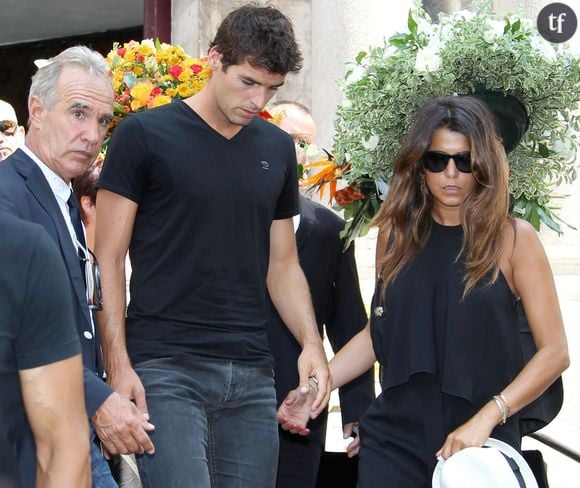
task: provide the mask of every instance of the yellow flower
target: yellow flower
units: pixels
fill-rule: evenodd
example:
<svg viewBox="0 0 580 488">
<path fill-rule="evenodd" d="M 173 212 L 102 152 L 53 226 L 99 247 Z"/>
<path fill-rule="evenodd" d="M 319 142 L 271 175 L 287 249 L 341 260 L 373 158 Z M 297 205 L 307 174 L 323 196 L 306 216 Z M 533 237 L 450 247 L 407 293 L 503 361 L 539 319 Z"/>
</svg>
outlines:
<svg viewBox="0 0 580 488">
<path fill-rule="evenodd" d="M 118 119 L 124 117 L 128 111 L 137 111 L 165 104 L 174 99 L 182 99 L 193 95 L 205 85 L 212 72 L 206 62 L 190 56 L 180 47 L 148 39 L 140 42 L 132 41 L 123 44 L 113 43 L 113 49 L 107 54 L 107 60 L 111 68 L 113 85 L 118 109 L 115 114 Z M 177 79 L 174 75 L 179 71 L 174 69 L 172 74 L 167 71 L 177 65 L 182 69 Z"/>
<path fill-rule="evenodd" d="M 156 59 L 158 64 L 162 64 L 166 63 L 168 58 L 169 58 L 170 54 L 167 50 L 158 50 L 156 53 Z"/>
<path fill-rule="evenodd" d="M 177 88 L 177 92 L 180 97 L 185 98 L 186 98 L 190 96 L 194 93 L 193 87 L 189 85 L 191 84 L 181 83 Z"/>
<path fill-rule="evenodd" d="M 167 65 L 168 64 L 169 66 L 178 65 L 182 60 L 182 58 L 174 53 L 169 56 Z"/>
<path fill-rule="evenodd" d="M 133 99 L 131 102 L 131 110 L 135 111 L 143 107 L 147 106 L 152 88 L 151 82 L 147 81 L 143 82 L 140 82 L 134 85 L 132 89 L 130 90 L 130 94 Z"/>
<path fill-rule="evenodd" d="M 172 99 L 172 98 L 166 95 L 160 95 L 156 97 L 155 97 L 149 105 L 149 108 L 152 108 L 171 103 Z"/>
<path fill-rule="evenodd" d="M 183 70 L 181 74 L 178 76 L 178 80 L 183 83 L 190 81 L 192 77 L 193 73 L 190 67 L 181 65 L 184 70 Z"/>
<path fill-rule="evenodd" d="M 205 80 L 203 81 L 201 81 L 197 79 L 195 79 L 191 84 L 193 88 L 194 93 L 198 92 L 200 90 L 205 86 L 206 82 Z"/>
</svg>

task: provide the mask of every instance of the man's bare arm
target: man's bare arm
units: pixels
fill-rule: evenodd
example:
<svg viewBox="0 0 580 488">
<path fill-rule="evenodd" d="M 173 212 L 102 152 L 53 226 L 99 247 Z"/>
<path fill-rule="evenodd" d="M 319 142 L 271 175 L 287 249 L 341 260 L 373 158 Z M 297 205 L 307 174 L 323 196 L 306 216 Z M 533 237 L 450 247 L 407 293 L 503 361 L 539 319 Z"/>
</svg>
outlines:
<svg viewBox="0 0 580 488">
<path fill-rule="evenodd" d="M 155 428 L 147 421 L 149 417 L 145 397 L 145 392 L 141 382 L 131 365 L 126 348 L 125 327 L 126 293 L 125 278 L 125 263 L 138 205 L 130 200 L 109 191 L 100 189 L 97 198 L 97 213 L 95 237 L 95 252 L 100 266 L 104 308 L 97 314 L 105 367 L 108 382 L 117 392 L 110 396 L 91 418 L 97 435 L 109 453 L 154 453 L 154 447 L 147 433 Z M 129 401 L 134 400 L 137 408 Z"/>
<path fill-rule="evenodd" d="M 83 390 L 83 373 L 81 356 L 77 355 L 70 358 L 36 368 L 21 370 L 19 374 L 22 387 L 22 394 L 27 416 L 35 438 L 37 462 L 36 470 L 37 488 L 82 488 L 91 486 L 91 471 L 89 448 L 89 429 L 86 413 Z"/>
<path fill-rule="evenodd" d="M 131 367 L 126 347 L 125 330 L 126 292 L 125 261 L 132 233 L 135 218 L 138 206 L 130 200 L 109 191 L 102 189 L 98 191 L 96 204 L 97 212 L 95 235 L 95 252 L 100 266 L 104 308 L 98 314 L 98 320 L 105 365 L 108 375 L 113 374 L 118 368 Z"/>
<path fill-rule="evenodd" d="M 321 412 L 328 402 L 330 395 L 331 382 L 326 358 L 316 323 L 313 307 L 307 282 L 299 263 L 292 219 L 274 220 L 271 227 L 270 236 L 270 258 L 267 279 L 268 290 L 271 298 L 280 316 L 302 347 L 302 352 L 298 360 L 298 369 L 300 380 L 300 387 L 303 394 L 307 394 L 309 390 L 309 379 L 315 377 L 317 383 L 318 391 L 312 407 L 312 418 L 316 417 Z"/>
</svg>

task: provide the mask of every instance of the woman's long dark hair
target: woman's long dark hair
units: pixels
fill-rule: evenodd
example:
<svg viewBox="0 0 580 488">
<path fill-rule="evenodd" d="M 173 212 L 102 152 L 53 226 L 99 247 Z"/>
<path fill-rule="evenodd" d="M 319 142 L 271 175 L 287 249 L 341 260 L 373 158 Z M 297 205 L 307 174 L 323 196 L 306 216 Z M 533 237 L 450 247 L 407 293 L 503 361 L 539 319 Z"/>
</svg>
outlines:
<svg viewBox="0 0 580 488">
<path fill-rule="evenodd" d="M 421 105 L 415 116 L 414 122 L 402 144 L 393 166 L 393 175 L 389 191 L 373 222 L 388 236 L 388 247 L 377 265 L 383 279 L 383 289 L 391 283 L 401 271 L 423 247 L 431 231 L 432 219 L 432 197 L 426 186 L 421 159 L 430 148 L 434 131 L 444 128 L 464 135 L 468 139 L 471 155 L 472 172 L 476 183 L 472 192 L 461 205 L 461 223 L 464 233 L 463 246 L 460 253 L 466 264 L 464 297 L 483 279 L 492 284 L 498 277 L 503 231 L 509 212 L 508 166 L 506 154 L 496 131 L 493 115 L 483 102 L 472 96 L 452 96 L 431 99 Z"/>
</svg>

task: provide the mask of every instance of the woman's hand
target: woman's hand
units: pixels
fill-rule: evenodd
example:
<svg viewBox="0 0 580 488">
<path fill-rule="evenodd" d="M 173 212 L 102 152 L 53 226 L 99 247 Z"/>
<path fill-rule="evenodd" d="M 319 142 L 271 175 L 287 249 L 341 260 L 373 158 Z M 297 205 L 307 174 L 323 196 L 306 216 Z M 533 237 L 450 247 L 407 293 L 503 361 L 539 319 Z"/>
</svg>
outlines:
<svg viewBox="0 0 580 488">
<path fill-rule="evenodd" d="M 307 427 L 308 422 L 312 417 L 312 405 L 317 397 L 318 390 L 317 383 L 314 378 L 310 378 L 306 394 L 300 386 L 289 392 L 287 396 L 278 408 L 278 421 L 282 429 L 302 436 L 306 436 L 311 432 Z"/>
<path fill-rule="evenodd" d="M 494 427 L 498 424 L 501 419 L 501 415 L 494 400 L 490 400 L 476 415 L 448 435 L 442 448 L 436 453 L 436 457 L 441 456 L 446 459 L 461 450 L 468 447 L 481 447 L 489 438 Z"/>
</svg>

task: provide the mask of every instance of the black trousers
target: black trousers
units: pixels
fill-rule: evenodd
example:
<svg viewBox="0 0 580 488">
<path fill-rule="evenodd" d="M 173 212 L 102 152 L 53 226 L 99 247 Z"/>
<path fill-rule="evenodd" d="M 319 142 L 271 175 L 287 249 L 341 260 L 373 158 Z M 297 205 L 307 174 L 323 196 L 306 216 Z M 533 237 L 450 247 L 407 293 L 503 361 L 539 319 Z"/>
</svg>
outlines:
<svg viewBox="0 0 580 488">
<path fill-rule="evenodd" d="M 315 488 L 322 454 L 324 447 L 324 442 L 326 431 L 327 412 L 325 410 L 318 418 L 309 423 L 310 435 L 306 437 L 299 436 L 279 429 L 279 441 L 280 445 L 277 478 L 276 488 Z"/>
</svg>

